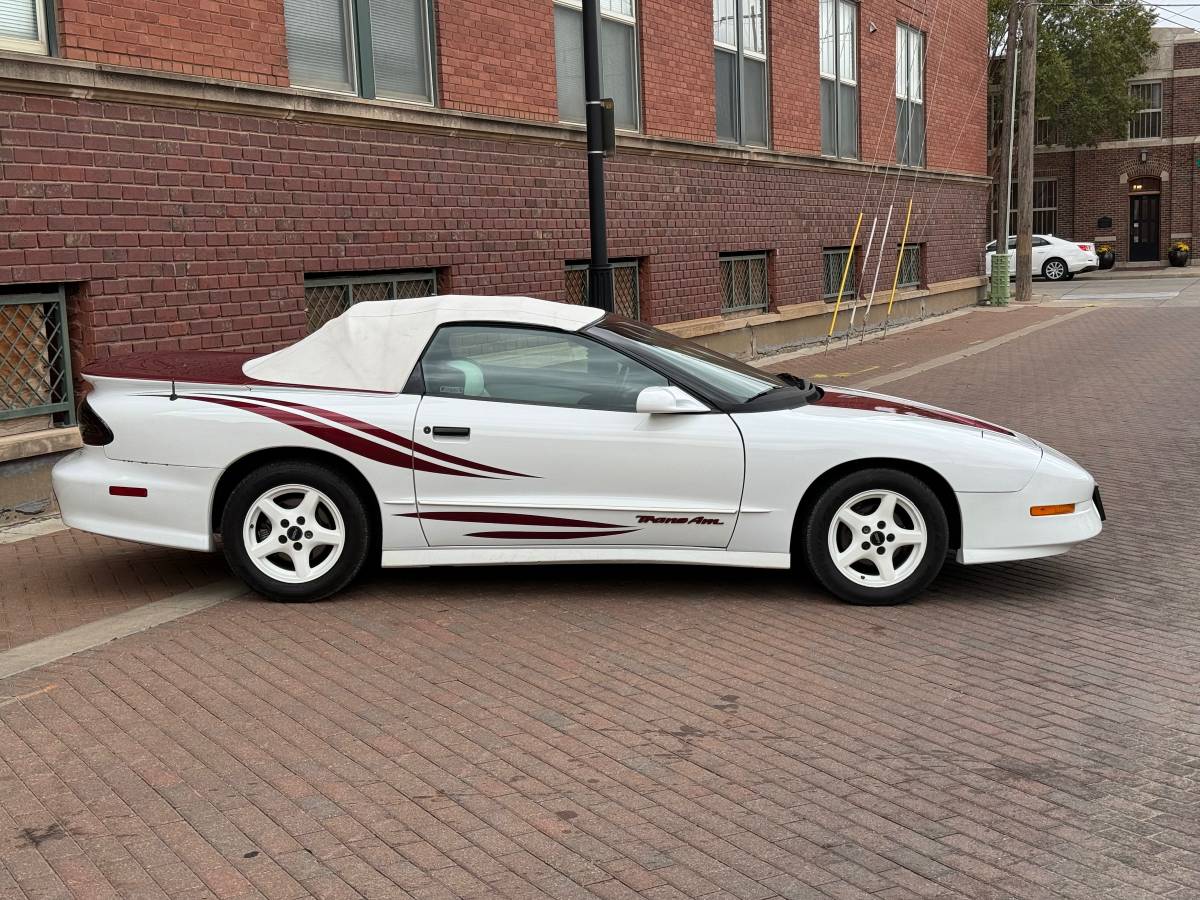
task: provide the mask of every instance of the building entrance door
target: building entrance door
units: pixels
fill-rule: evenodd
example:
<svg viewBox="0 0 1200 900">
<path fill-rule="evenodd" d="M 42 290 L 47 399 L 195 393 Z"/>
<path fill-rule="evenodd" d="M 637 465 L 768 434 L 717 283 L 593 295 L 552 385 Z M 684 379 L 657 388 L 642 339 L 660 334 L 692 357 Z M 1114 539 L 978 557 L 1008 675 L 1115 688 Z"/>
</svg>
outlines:
<svg viewBox="0 0 1200 900">
<path fill-rule="evenodd" d="M 1130 261 L 1155 261 L 1159 259 L 1160 195 L 1144 193 L 1139 194 L 1135 193 L 1130 195 Z"/>
</svg>

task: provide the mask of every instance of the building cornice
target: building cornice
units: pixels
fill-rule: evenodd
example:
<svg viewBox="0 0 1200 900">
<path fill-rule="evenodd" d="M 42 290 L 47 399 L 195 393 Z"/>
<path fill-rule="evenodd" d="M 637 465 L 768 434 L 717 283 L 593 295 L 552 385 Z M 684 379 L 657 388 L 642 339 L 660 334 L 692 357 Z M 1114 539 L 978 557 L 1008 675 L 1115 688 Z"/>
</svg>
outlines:
<svg viewBox="0 0 1200 900">
<path fill-rule="evenodd" d="M 1083 151 L 1123 149 L 1130 150 L 1144 149 L 1158 147 L 1200 144 L 1200 134 L 1178 136 L 1166 138 L 1132 139 L 1100 142 L 1091 146 L 1070 147 L 1063 145 L 1043 146 L 1035 148 L 1035 154 Z"/>
<path fill-rule="evenodd" d="M 258 116 L 276 119 L 496 140 L 501 139 L 556 145 L 584 144 L 584 129 L 579 126 L 508 118 L 400 102 L 362 99 L 291 88 L 277 88 L 69 60 L 0 53 L 0 91 Z M 989 185 L 991 177 L 962 171 L 903 168 L 893 164 L 847 161 L 771 150 L 734 147 L 620 132 L 617 138 L 618 150 L 646 155 L 793 169 L 891 175 L 899 172 L 918 181 L 955 181 Z"/>
</svg>

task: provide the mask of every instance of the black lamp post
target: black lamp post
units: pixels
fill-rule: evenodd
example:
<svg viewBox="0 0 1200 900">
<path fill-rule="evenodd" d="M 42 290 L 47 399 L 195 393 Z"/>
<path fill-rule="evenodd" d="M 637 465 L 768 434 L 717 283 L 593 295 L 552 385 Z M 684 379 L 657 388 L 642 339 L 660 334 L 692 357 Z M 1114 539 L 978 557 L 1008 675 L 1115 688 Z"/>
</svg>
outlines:
<svg viewBox="0 0 1200 900">
<path fill-rule="evenodd" d="M 588 273 L 588 304 L 611 313 L 614 308 L 612 267 L 608 258 L 604 177 L 604 159 L 616 141 L 612 101 L 601 99 L 600 56 L 599 43 L 601 24 L 599 0 L 582 0 L 583 28 L 584 76 L 586 114 L 590 243 L 590 263 Z"/>
</svg>

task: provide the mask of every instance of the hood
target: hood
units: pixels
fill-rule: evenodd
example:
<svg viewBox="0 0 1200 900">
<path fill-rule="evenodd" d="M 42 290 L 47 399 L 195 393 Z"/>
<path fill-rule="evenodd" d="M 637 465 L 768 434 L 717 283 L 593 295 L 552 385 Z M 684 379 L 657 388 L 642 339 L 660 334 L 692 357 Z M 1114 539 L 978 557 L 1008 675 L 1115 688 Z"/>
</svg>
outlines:
<svg viewBox="0 0 1200 900">
<path fill-rule="evenodd" d="M 881 415 L 914 416 L 966 427 L 1009 437 L 1019 438 L 1023 436 L 996 424 L 941 408 L 876 393 L 836 388 L 823 388 L 823 396 L 810 405 L 854 410 Z"/>
</svg>

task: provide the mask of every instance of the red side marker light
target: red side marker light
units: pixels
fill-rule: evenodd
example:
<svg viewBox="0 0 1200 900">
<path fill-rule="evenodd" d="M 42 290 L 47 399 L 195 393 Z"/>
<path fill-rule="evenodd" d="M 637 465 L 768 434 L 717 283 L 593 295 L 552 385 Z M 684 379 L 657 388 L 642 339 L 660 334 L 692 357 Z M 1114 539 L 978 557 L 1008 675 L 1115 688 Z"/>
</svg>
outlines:
<svg viewBox="0 0 1200 900">
<path fill-rule="evenodd" d="M 136 497 L 148 497 L 148 489 L 143 487 L 134 487 L 113 485 L 109 487 L 109 494 L 113 496 Z"/>
</svg>

